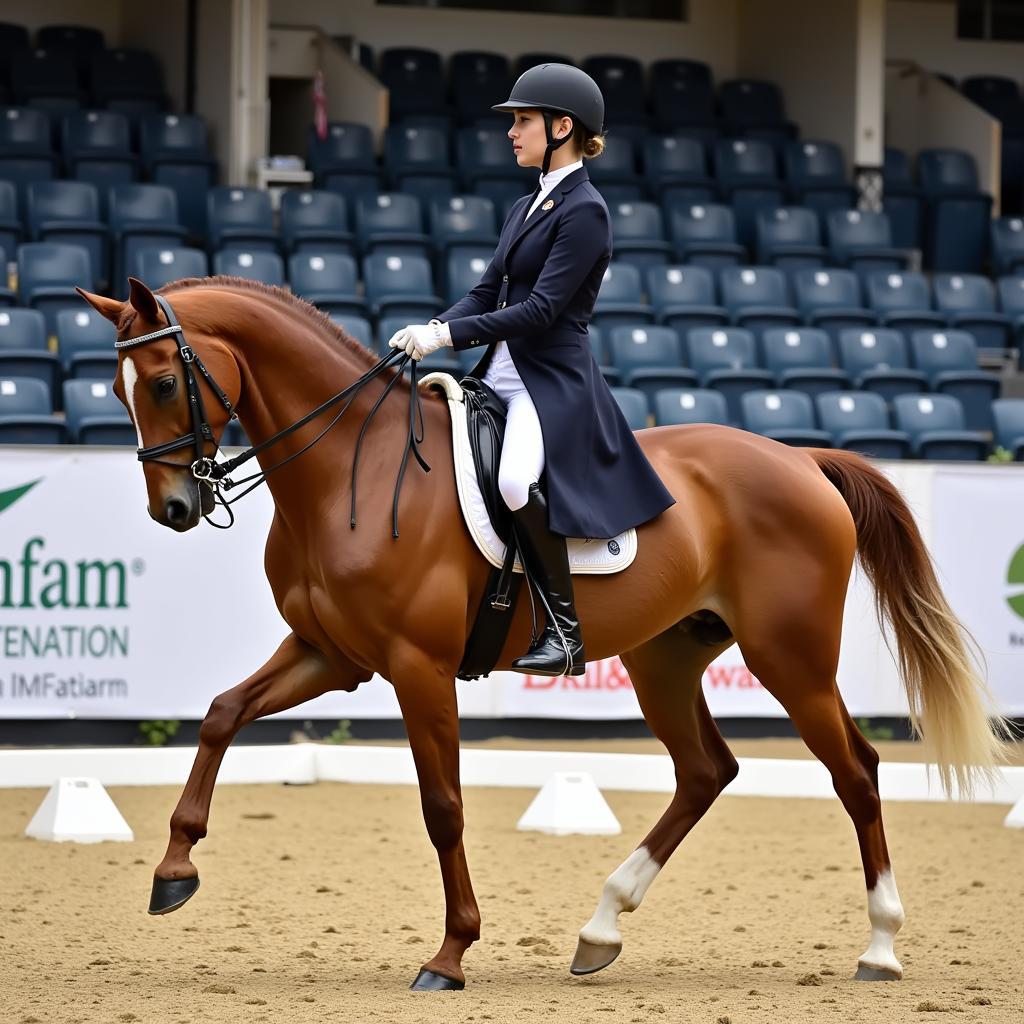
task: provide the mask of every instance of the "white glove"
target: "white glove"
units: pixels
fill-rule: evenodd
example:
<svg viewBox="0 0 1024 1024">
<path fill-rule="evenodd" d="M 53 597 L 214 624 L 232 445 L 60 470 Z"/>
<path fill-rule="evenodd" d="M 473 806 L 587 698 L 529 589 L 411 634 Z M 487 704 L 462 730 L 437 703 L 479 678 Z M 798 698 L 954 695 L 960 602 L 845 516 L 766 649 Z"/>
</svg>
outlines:
<svg viewBox="0 0 1024 1024">
<path fill-rule="evenodd" d="M 446 325 L 437 324 L 437 329 L 432 325 L 420 325 L 414 324 L 397 331 L 388 342 L 388 347 L 400 349 L 417 361 L 444 346 L 451 346 L 452 342 Z"/>
</svg>

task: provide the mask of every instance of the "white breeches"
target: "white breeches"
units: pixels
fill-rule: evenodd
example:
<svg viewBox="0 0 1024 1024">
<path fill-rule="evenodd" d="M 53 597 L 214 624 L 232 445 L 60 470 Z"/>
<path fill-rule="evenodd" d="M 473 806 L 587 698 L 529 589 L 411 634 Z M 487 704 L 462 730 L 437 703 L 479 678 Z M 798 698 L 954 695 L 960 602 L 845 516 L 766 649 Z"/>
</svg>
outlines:
<svg viewBox="0 0 1024 1024">
<path fill-rule="evenodd" d="M 528 503 L 530 485 L 539 481 L 545 465 L 545 455 L 540 421 L 534 404 L 504 346 L 500 345 L 483 380 L 507 405 L 507 419 L 499 470 L 499 490 L 507 506 L 514 512 Z"/>
</svg>

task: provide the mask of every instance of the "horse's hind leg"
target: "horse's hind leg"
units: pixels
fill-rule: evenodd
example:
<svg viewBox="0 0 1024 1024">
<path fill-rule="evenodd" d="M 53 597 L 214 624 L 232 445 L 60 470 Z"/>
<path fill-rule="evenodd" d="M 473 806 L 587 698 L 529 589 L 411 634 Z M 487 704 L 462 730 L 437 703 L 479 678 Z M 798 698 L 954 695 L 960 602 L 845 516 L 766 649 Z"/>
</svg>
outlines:
<svg viewBox="0 0 1024 1024">
<path fill-rule="evenodd" d="M 291 708 L 333 689 L 344 688 L 351 681 L 340 678 L 338 670 L 314 649 L 291 633 L 268 662 L 245 681 L 215 698 L 200 728 L 199 746 L 190 775 L 170 821 L 170 838 L 164 860 L 156 867 L 149 913 L 164 914 L 179 909 L 198 889 L 198 872 L 190 860 L 191 849 L 207 832 L 211 800 L 218 770 L 229 744 L 243 726 L 259 718 Z"/>
<path fill-rule="evenodd" d="M 856 828 L 868 893 L 868 913 L 872 931 L 871 944 L 858 963 L 857 980 L 899 980 L 903 970 L 893 951 L 894 939 L 904 921 L 904 913 L 895 884 L 883 830 L 877 768 L 879 757 L 851 720 L 835 682 L 842 618 L 842 589 L 833 594 L 804 593 L 787 607 L 776 600 L 770 607 L 762 598 L 753 619 L 755 626 L 736 629 L 746 663 L 758 680 L 781 702 L 810 750 L 829 769 L 836 792 Z M 793 579 L 812 578 L 793 571 Z"/>
<path fill-rule="evenodd" d="M 689 618 L 638 648 L 622 655 L 647 723 L 668 750 L 675 766 L 676 790 L 667 810 L 638 848 L 607 878 L 597 910 L 580 932 L 578 948 L 570 970 L 575 974 L 589 974 L 608 966 L 620 953 L 622 941 L 618 926 L 619 913 L 637 909 L 647 889 L 674 850 L 737 773 L 738 766 L 711 717 L 700 685 L 706 666 L 732 642 L 723 629 L 709 636 L 705 625 Z"/>
</svg>

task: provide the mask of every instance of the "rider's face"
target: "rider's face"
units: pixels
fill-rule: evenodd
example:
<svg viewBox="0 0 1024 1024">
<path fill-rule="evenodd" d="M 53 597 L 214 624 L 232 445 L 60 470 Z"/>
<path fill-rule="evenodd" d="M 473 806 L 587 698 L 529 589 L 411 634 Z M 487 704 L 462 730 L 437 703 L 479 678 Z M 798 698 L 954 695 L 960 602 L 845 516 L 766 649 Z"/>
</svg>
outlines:
<svg viewBox="0 0 1024 1024">
<path fill-rule="evenodd" d="M 513 115 L 513 123 L 507 134 L 513 145 L 517 162 L 520 167 L 542 167 L 547 143 L 543 118 L 539 110 L 516 109 Z M 559 139 L 571 133 L 573 124 L 572 119 L 567 116 L 553 118 L 552 132 L 555 139 Z M 573 147 L 569 142 L 568 147 Z"/>
</svg>

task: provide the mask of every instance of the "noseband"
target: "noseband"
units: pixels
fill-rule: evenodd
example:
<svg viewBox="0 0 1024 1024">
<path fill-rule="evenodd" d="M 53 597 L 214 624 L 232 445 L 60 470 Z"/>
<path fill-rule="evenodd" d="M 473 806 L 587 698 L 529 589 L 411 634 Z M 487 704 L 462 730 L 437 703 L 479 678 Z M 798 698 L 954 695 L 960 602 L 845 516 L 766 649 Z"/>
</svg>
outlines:
<svg viewBox="0 0 1024 1024">
<path fill-rule="evenodd" d="M 169 322 L 167 327 L 138 337 L 114 341 L 115 350 L 126 349 L 169 337 L 174 338 L 184 371 L 192 430 L 171 441 L 139 448 L 136 454 L 140 462 L 153 462 L 188 471 L 197 482 L 207 484 L 213 491 L 215 502 L 226 509 L 230 518 L 226 524 L 218 524 L 205 514 L 208 523 L 219 528 L 227 528 L 234 524 L 232 505 L 265 481 L 270 474 L 300 456 L 316 444 L 340 419 L 362 388 L 390 366 L 397 370 L 368 414 L 359 433 L 352 464 L 350 528 L 356 526 L 356 472 L 362 444 L 370 422 L 401 375 L 406 363 L 411 362 L 411 388 L 409 418 L 405 447 L 395 486 L 392 510 L 392 535 L 398 537 L 398 502 L 410 450 L 426 473 L 431 470 L 418 449 L 423 440 L 423 423 L 417 383 L 417 362 L 400 350 L 392 351 L 351 385 L 272 437 L 223 462 L 215 461 L 219 446 L 208 419 L 196 372 L 203 378 L 232 421 L 238 414 L 223 389 L 219 386 L 198 355 L 186 342 L 183 330 L 166 297 L 154 295 Z M 267 469 L 238 480 L 232 480 L 228 474 L 347 398 L 348 400 L 322 431 L 301 449 Z M 180 463 L 163 457 L 192 446 L 194 457 L 192 463 Z M 252 484 L 229 501 L 222 492 L 244 483 Z M 212 455 L 205 453 L 208 442 L 214 446 Z M 419 417 L 420 435 L 415 429 Z"/>
</svg>

